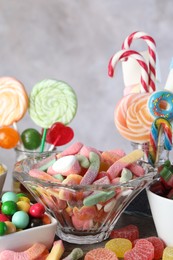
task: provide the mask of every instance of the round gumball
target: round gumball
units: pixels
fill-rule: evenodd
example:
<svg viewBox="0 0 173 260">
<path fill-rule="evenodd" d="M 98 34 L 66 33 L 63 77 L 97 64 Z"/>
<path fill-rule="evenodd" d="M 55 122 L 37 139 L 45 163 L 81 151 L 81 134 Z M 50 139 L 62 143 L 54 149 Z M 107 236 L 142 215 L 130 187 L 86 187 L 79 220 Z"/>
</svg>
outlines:
<svg viewBox="0 0 173 260">
<path fill-rule="evenodd" d="M 38 148 L 40 146 L 41 142 L 41 138 L 42 138 L 40 133 L 35 129 L 31 128 L 27 128 L 29 129 L 24 130 L 21 135 L 21 137 L 24 147 L 29 150 L 34 150 Z"/>
<path fill-rule="evenodd" d="M 36 218 L 41 218 L 45 212 L 45 207 L 40 203 L 36 203 L 32 205 L 31 206 L 29 210 L 29 215 Z"/>
<path fill-rule="evenodd" d="M 12 201 L 17 202 L 18 200 L 18 198 L 15 192 L 9 191 L 10 192 L 6 192 L 2 195 L 1 202 L 3 203 L 7 201 Z"/>
<path fill-rule="evenodd" d="M 6 233 L 7 227 L 5 223 L 6 222 L 0 222 L 0 236 L 2 236 Z"/>
<path fill-rule="evenodd" d="M 1 212 L 6 215 L 10 215 L 10 216 L 14 214 L 17 210 L 17 204 L 13 201 L 7 201 L 3 203 L 1 207 Z"/>
<path fill-rule="evenodd" d="M 5 221 L 5 223 L 7 227 L 6 234 L 10 234 L 16 232 L 16 226 L 10 221 Z"/>
<path fill-rule="evenodd" d="M 10 221 L 9 220 L 9 219 L 5 214 L 1 213 L 0 214 L 0 222 Z"/>
<path fill-rule="evenodd" d="M 0 147 L 7 149 L 9 149 L 14 148 L 17 144 L 20 138 L 19 134 L 15 129 L 8 127 L 3 127 L 1 128 L 0 129 Z"/>
<path fill-rule="evenodd" d="M 27 227 L 29 223 L 29 216 L 26 212 L 22 211 L 17 211 L 17 213 L 16 211 L 12 217 L 12 223 L 17 227 L 15 228 L 22 229 L 23 229 Z"/>
</svg>

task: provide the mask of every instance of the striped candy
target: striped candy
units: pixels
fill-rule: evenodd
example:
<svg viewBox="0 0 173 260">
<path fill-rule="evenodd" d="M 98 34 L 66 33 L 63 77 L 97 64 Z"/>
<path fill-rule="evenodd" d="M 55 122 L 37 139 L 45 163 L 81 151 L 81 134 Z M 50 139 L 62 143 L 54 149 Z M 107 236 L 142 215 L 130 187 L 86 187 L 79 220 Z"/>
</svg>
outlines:
<svg viewBox="0 0 173 260">
<path fill-rule="evenodd" d="M 136 31 L 138 32 L 134 32 L 127 37 L 123 43 L 122 48 L 122 49 L 129 50 L 132 43 L 135 39 L 142 39 L 146 42 L 148 46 L 149 60 L 149 86 L 154 92 L 156 88 L 155 84 L 156 78 L 156 44 L 153 38 L 146 33 L 144 32 Z"/>
<path fill-rule="evenodd" d="M 131 50 L 121 50 L 117 52 L 117 53 L 113 55 L 109 62 L 108 69 L 108 73 L 110 77 L 113 77 L 115 68 L 116 64 L 117 66 L 118 61 L 125 61 L 129 58 L 135 59 L 139 64 L 141 69 L 141 84 L 142 88 L 141 91 L 144 90 L 144 92 L 149 92 L 148 83 L 149 78 L 148 77 L 148 68 L 146 63 L 142 55 L 139 53 L 135 51 Z"/>
</svg>

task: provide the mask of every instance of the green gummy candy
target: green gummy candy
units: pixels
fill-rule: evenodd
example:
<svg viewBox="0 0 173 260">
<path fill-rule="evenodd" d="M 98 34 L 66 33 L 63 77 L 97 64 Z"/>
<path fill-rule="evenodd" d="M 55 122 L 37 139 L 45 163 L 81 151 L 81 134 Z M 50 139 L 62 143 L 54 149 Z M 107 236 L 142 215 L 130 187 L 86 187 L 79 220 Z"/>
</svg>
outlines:
<svg viewBox="0 0 173 260">
<path fill-rule="evenodd" d="M 115 192 L 113 191 L 109 191 L 107 192 L 103 191 L 99 191 L 95 193 L 90 195 L 83 200 L 83 204 L 86 206 L 92 206 L 98 204 L 96 203 L 104 202 L 108 200 L 114 196 L 115 194 Z"/>
</svg>

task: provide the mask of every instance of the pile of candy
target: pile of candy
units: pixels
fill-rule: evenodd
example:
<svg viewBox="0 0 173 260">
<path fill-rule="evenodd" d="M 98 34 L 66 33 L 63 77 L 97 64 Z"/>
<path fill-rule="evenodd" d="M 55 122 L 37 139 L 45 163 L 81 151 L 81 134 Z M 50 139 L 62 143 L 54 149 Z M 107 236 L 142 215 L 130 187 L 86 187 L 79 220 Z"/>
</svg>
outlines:
<svg viewBox="0 0 173 260">
<path fill-rule="evenodd" d="M 70 254 L 64 257 L 63 256 L 65 252 L 65 248 L 62 240 L 56 240 L 53 244 L 51 250 L 49 251 L 44 244 L 36 243 L 26 250 L 21 252 L 17 252 L 9 250 L 5 250 L 0 253 L 0 260 L 13 259 L 34 259 L 59 260 L 77 260 L 81 259 L 88 260 L 106 260 L 104 259 L 115 260 L 121 259 L 128 260 L 135 260 L 139 259 L 144 260 L 160 260 L 158 259 L 167 260 L 173 258 L 173 247 L 166 247 L 163 241 L 158 237 L 154 236 L 142 238 L 139 237 L 139 231 L 137 226 L 133 225 L 129 225 L 112 231 L 109 240 L 105 241 L 105 244 L 100 247 L 99 246 L 85 253 L 82 249 L 77 247 L 72 250 Z"/>
<path fill-rule="evenodd" d="M 0 206 L 0 236 L 2 236 L 26 229 L 31 228 L 38 226 L 49 224 L 51 223 L 51 221 L 50 217 L 46 214 L 44 206 L 40 203 L 37 203 L 31 204 L 29 199 L 25 194 L 21 193 L 15 194 L 17 193 L 11 192 L 5 192 L 2 196 Z"/>
<path fill-rule="evenodd" d="M 37 200 L 41 200 L 56 216 L 61 226 L 68 230 L 85 232 L 85 230 L 95 232 L 104 225 L 109 228 L 111 222 L 115 221 L 116 216 L 118 215 L 133 196 L 133 192 L 140 192 L 152 180 L 155 173 L 152 168 L 151 175 L 149 174 L 147 166 L 145 168 L 136 162 L 143 156 L 142 150 L 136 150 L 126 155 L 124 151 L 119 149 L 101 152 L 95 148 L 86 146 L 80 142 L 76 142 L 62 152 L 44 159 L 32 165 L 28 173 L 32 177 L 28 187 Z M 137 178 L 140 181 L 132 184 Z M 40 181 L 44 181 L 44 184 L 40 183 Z M 144 176 L 146 172 L 146 180 Z M 150 176 L 147 180 L 147 175 Z"/>
</svg>

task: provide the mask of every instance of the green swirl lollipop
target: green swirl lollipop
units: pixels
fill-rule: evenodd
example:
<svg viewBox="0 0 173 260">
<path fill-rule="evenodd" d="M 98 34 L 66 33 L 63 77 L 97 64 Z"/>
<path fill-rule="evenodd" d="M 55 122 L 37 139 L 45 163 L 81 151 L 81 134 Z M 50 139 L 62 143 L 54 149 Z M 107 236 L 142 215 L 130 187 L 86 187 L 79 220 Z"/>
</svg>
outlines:
<svg viewBox="0 0 173 260">
<path fill-rule="evenodd" d="M 74 91 L 71 86 L 64 82 L 51 79 L 46 79 L 37 83 L 33 88 L 30 95 L 29 102 L 29 106 L 28 111 L 32 120 L 40 127 L 44 128 L 44 131 L 42 139 L 41 151 L 43 151 L 46 134 L 46 129 L 50 128 L 55 122 L 60 122 L 66 125 L 70 123 L 75 116 L 77 111 L 77 97 Z"/>
<path fill-rule="evenodd" d="M 60 122 L 66 125 L 70 123 L 74 117 L 76 113 L 77 109 L 77 97 L 74 91 L 71 86 L 64 82 L 51 79 L 45 79 L 34 86 L 31 92 L 30 96 L 29 109 L 29 113 L 32 120 L 39 126 L 43 128 L 49 128 L 56 122 Z"/>
</svg>

